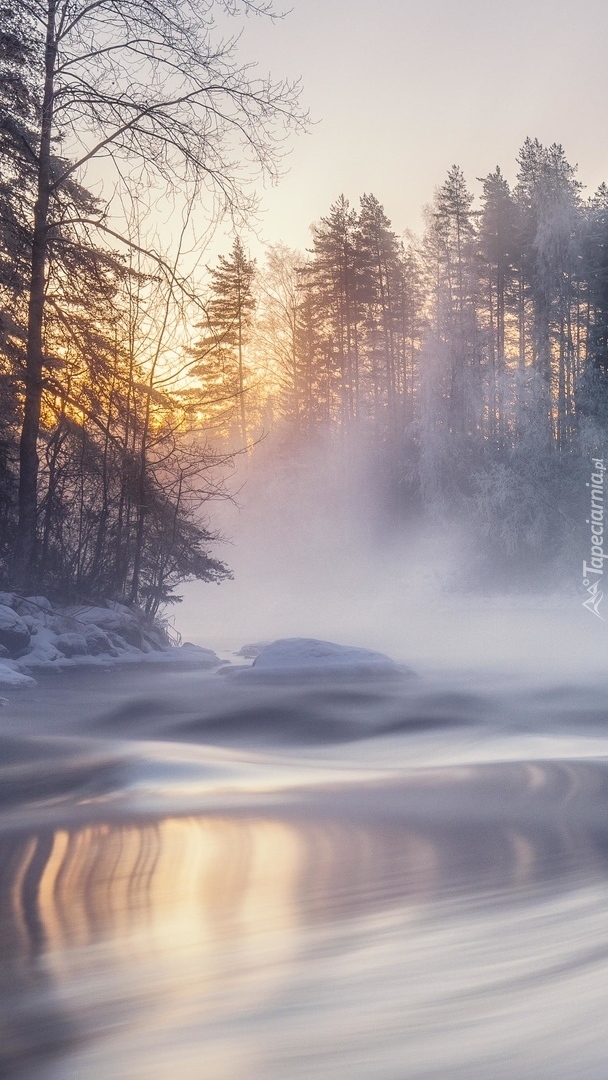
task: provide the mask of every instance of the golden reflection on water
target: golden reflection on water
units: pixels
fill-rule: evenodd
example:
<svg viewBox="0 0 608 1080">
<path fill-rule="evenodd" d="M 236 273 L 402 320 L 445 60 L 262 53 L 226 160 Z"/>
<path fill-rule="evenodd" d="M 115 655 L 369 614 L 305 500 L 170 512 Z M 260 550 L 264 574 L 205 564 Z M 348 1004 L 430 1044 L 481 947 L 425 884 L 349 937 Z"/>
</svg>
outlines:
<svg viewBox="0 0 608 1080">
<path fill-rule="evenodd" d="M 546 833 L 495 822 L 485 829 L 468 829 L 464 844 L 462 830 L 415 828 L 398 823 L 368 824 L 327 819 L 292 821 L 237 816 L 177 817 L 148 823 L 92 825 L 3 842 L 0 876 L 0 939 L 10 954 L 44 953 L 50 967 L 57 968 L 98 943 L 113 950 L 118 963 L 164 951 L 178 953 L 182 950 L 212 955 L 215 946 L 255 950 L 257 942 L 265 951 L 270 935 L 288 955 L 302 926 L 353 916 L 395 904 L 421 905 L 448 884 L 452 871 L 462 880 L 462 870 L 499 889 L 527 886 L 547 863 L 542 853 Z M 561 849 L 561 863 L 575 852 L 580 856 L 590 838 L 555 824 L 552 846 Z M 592 864 L 596 857 L 592 843 L 587 858 Z M 204 977 L 211 979 L 209 964 Z"/>
<path fill-rule="evenodd" d="M 185 979 L 188 967 L 195 964 L 199 990 L 212 989 L 227 978 L 226 948 L 245 950 L 253 967 L 256 945 L 266 953 L 271 933 L 275 951 L 288 958 L 297 921 L 295 899 L 303 856 L 303 840 L 297 830 L 278 822 L 187 818 L 171 819 L 140 827 L 91 826 L 71 833 L 58 830 L 39 882 L 37 904 L 44 935 L 44 950 L 49 968 L 59 980 L 74 972 L 74 965 L 90 966 L 96 946 L 103 949 L 104 963 L 133 972 L 162 959 L 165 966 L 169 960 Z M 33 853 L 29 845 L 19 874 L 22 879 Z"/>
<path fill-rule="evenodd" d="M 334 914 L 368 907 L 371 895 L 367 890 L 382 878 L 399 877 L 405 866 L 409 876 L 422 890 L 432 880 L 438 852 L 432 842 L 404 828 L 377 830 L 322 821 L 296 825 L 278 820 L 192 817 L 169 819 L 152 824 L 87 826 L 73 831 L 58 830 L 51 839 L 26 839 L 12 873 L 12 925 L 24 933 L 24 910 L 34 904 L 43 930 L 45 952 L 52 955 L 87 946 L 101 938 L 124 944 L 145 941 L 145 948 L 179 947 L 180 941 L 201 947 L 217 939 L 255 941 L 263 933 L 288 938 L 299 924 L 305 905 L 307 922 Z M 23 897 L 23 886 L 46 844 L 33 894 Z"/>
<path fill-rule="evenodd" d="M 295 1063 L 307 1077 L 330 1077 L 335 1060 L 343 1076 L 396 1076 L 406 1050 L 422 1069 L 447 1062 L 457 1045 L 462 1058 L 508 1042 L 512 1023 L 536 1029 L 530 1001 L 559 1036 L 570 1016 L 573 989 L 582 987 L 596 1006 L 595 982 L 581 982 L 579 952 L 602 935 L 604 902 L 591 894 L 579 908 L 573 900 L 564 919 L 561 900 L 548 898 L 542 921 L 524 906 L 505 923 L 491 906 L 448 908 L 466 876 L 492 896 L 526 896 L 548 871 L 547 857 L 557 855 L 558 875 L 573 854 L 590 867 L 600 865 L 593 835 L 555 824 L 550 830 L 508 824 L 416 826 L 393 820 L 288 819 L 212 815 L 127 824 L 98 824 L 29 836 L 3 837 L 0 843 L 0 1074 L 18 1077 L 14 1062 L 45 1061 L 31 1080 L 202 1080 L 285 1080 Z M 552 966 L 557 932 L 574 974 L 561 999 L 551 983 L 538 985 L 546 1005 L 535 998 L 537 971 Z M 607 1026 L 596 1017 L 598 1033 Z"/>
<path fill-rule="evenodd" d="M 403 892 L 404 866 L 419 890 L 434 877 L 436 853 L 431 842 L 403 828 L 378 830 L 329 821 L 292 822 L 238 817 L 176 818 L 134 825 L 95 825 L 14 841 L 11 859 L 3 863 L 11 880 L 9 905 L 0 916 L 0 940 L 5 958 L 11 952 L 14 962 L 4 966 L 8 985 L 32 991 L 42 970 L 47 988 L 60 997 L 69 988 L 69 1010 L 88 1031 L 99 1025 L 116 1023 L 106 1013 L 118 987 L 125 1004 L 162 1011 L 162 1023 L 192 999 L 205 1000 L 205 1020 L 245 1009 L 273 998 L 306 940 L 306 926 L 319 926 L 387 904 L 387 891 Z"/>
</svg>

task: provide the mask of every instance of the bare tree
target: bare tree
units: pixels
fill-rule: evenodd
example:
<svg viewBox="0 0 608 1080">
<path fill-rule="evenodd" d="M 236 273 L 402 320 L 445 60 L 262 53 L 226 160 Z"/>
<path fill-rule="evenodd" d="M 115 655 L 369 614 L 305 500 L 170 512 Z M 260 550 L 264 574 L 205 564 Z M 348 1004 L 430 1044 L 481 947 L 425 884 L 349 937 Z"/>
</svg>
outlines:
<svg viewBox="0 0 608 1080">
<path fill-rule="evenodd" d="M 31 140 L 20 132 L 15 149 L 33 163 L 35 194 L 31 249 L 24 413 L 20 445 L 18 564 L 25 580 L 35 557 L 39 429 L 45 368 L 45 326 L 49 245 L 58 228 L 77 227 L 88 238 L 96 236 L 111 245 L 130 242 L 110 215 L 110 205 L 92 200 L 88 208 L 73 209 L 71 186 L 96 161 L 115 170 L 116 185 L 144 184 L 154 192 L 205 190 L 212 201 L 211 212 L 241 214 L 252 208 L 250 180 L 261 171 L 276 175 L 282 142 L 290 126 L 303 124 L 296 84 L 257 78 L 249 65 L 238 65 L 235 56 L 235 38 L 216 42 L 212 17 L 214 7 L 231 15 L 250 10 L 275 18 L 270 4 L 239 0 L 24 0 L 19 10 L 21 33 L 34 39 L 33 79 L 39 84 L 40 105 Z"/>
</svg>

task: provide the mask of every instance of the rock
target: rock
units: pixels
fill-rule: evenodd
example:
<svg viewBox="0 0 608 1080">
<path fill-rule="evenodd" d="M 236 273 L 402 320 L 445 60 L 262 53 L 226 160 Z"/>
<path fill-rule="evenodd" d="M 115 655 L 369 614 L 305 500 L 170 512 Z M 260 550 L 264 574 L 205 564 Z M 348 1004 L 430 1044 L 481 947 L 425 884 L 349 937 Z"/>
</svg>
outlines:
<svg viewBox="0 0 608 1080">
<path fill-rule="evenodd" d="M 117 651 L 109 637 L 106 633 L 97 626 L 92 625 L 85 628 L 82 635 L 85 641 L 86 651 L 92 656 L 107 654 L 113 656 L 118 656 Z"/>
<path fill-rule="evenodd" d="M 263 672 L 292 671 L 335 671 L 368 674 L 402 670 L 387 655 L 363 648 L 342 645 L 317 639 L 299 638 L 280 639 L 265 647 L 255 659 L 252 666 L 257 671 Z"/>
<path fill-rule="evenodd" d="M 79 624 L 88 624 L 96 626 L 107 634 L 118 634 L 130 645 L 141 648 L 143 639 L 141 626 L 137 616 L 123 605 L 116 605 L 112 608 L 105 608 L 94 606 L 68 609 L 67 613 Z"/>
<path fill-rule="evenodd" d="M 19 666 L 28 668 L 38 666 L 43 666 L 64 659 L 56 644 L 56 636 L 50 631 L 43 628 L 37 634 L 32 636 L 29 647 L 20 657 Z"/>
<path fill-rule="evenodd" d="M 193 667 L 208 670 L 214 669 L 219 671 L 231 666 L 227 661 L 221 660 L 213 650 L 188 642 L 181 645 L 168 648 L 160 652 L 153 653 L 148 657 L 151 663 L 167 665 L 185 665 L 189 668 Z"/>
<path fill-rule="evenodd" d="M 129 616 L 133 615 L 132 609 L 126 605 L 121 603 L 117 601 L 109 601 L 106 603 L 106 607 L 111 610 L 128 615 Z"/>
<path fill-rule="evenodd" d="M 9 654 L 8 650 L 4 645 L 0 645 L 0 659 L 7 658 L 8 658 L 10 654 Z"/>
<path fill-rule="evenodd" d="M 14 610 L 4 605 L 0 605 L 0 645 L 3 645 L 11 656 L 15 656 L 24 650 L 30 643 L 31 635 L 26 623 Z"/>
<path fill-rule="evenodd" d="M 16 611 L 22 616 L 28 616 L 37 618 L 51 614 L 52 610 L 52 605 L 46 596 L 37 595 L 22 598 L 16 596 L 14 606 Z"/>
<path fill-rule="evenodd" d="M 65 657 L 70 658 L 76 656 L 80 656 L 87 655 L 88 651 L 87 641 L 83 635 L 78 633 L 69 632 L 58 635 L 56 642 L 56 647 Z"/>
<path fill-rule="evenodd" d="M 210 667 L 219 666 L 223 663 L 213 650 L 200 646 L 190 642 L 185 642 L 180 646 L 169 651 L 173 655 L 180 655 L 186 658 L 190 658 Z"/>
<path fill-rule="evenodd" d="M 142 650 L 136 646 L 131 644 L 120 634 L 110 632 L 108 635 L 116 650 L 134 655 L 139 654 Z"/>
<path fill-rule="evenodd" d="M 171 648 L 162 631 L 154 628 L 147 628 L 142 631 L 144 641 L 148 643 L 154 651 L 166 651 Z"/>
<path fill-rule="evenodd" d="M 10 608 L 14 608 L 17 599 L 14 593 L 0 592 L 0 605 L 5 606 Z"/>
<path fill-rule="evenodd" d="M 36 686 L 36 682 L 33 678 L 7 666 L 7 665 L 0 661 L 0 688 L 5 689 L 24 689 Z"/>
<path fill-rule="evenodd" d="M 35 645 L 34 649 L 23 658 L 27 665 L 37 664 L 38 665 L 53 663 L 64 658 L 62 654 L 55 644 L 49 641 L 41 641 Z"/>
<path fill-rule="evenodd" d="M 259 642 L 257 643 L 252 643 L 244 645 L 233 655 L 247 659 L 254 659 L 258 657 L 264 649 L 268 647 L 272 642 Z"/>
</svg>

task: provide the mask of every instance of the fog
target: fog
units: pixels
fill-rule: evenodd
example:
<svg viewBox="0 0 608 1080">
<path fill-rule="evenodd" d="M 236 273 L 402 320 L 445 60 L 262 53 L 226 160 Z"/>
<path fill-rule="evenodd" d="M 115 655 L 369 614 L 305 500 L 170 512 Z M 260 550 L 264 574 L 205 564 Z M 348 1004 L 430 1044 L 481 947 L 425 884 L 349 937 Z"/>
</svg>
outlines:
<svg viewBox="0 0 608 1080">
<path fill-rule="evenodd" d="M 243 463 L 242 459 L 230 481 L 236 501 L 214 505 L 210 516 L 227 540 L 216 550 L 234 571 L 234 579 L 219 586 L 191 583 L 180 590 L 185 600 L 173 610 L 174 623 L 185 639 L 222 651 L 228 658 L 245 643 L 267 641 L 286 636 L 311 636 L 379 649 L 419 670 L 469 668 L 576 675 L 605 671 L 608 636 L 605 622 L 581 606 L 585 595 L 580 586 L 583 549 L 551 592 L 495 589 L 478 580 L 473 538 L 463 524 L 420 522 L 414 509 L 401 524 L 391 524 L 381 497 L 382 477 L 370 475 L 363 448 L 323 442 L 296 457 L 270 437 Z"/>
<path fill-rule="evenodd" d="M 216 505 L 213 520 L 231 538 L 222 551 L 236 576 L 220 586 L 189 585 L 174 618 L 182 634 L 231 658 L 247 642 L 308 635 L 383 650 L 421 676 L 398 669 L 274 667 L 165 670 L 157 664 L 55 679 L 13 699 L 1 712 L 4 758 L 0 765 L 0 940 L 6 960 L 0 986 L 0 1074 L 23 1080 L 168 1079 L 199 1080 L 202 1060 L 208 1080 L 280 1080 L 284 1077 L 433 1080 L 601 1080 L 605 1074 L 606 910 L 608 753 L 605 623 L 581 606 L 577 566 L 552 595 L 497 594 L 478 587 L 475 538 L 464 527 L 390 513 L 383 473 L 363 446 L 323 443 L 296 457 L 270 436 L 234 472 L 235 502 Z"/>
</svg>

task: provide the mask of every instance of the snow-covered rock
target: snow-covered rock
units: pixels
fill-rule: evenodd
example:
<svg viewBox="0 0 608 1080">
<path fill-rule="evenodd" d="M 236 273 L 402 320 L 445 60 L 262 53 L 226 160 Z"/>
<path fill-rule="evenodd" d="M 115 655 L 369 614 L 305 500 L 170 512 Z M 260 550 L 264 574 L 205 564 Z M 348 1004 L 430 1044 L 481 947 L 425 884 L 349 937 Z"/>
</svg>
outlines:
<svg viewBox="0 0 608 1080">
<path fill-rule="evenodd" d="M 106 654 L 110 656 L 117 656 L 118 652 L 107 634 L 97 626 L 93 625 L 83 627 L 82 637 L 84 637 L 88 654 L 92 656 L 97 656 Z"/>
<path fill-rule="evenodd" d="M 190 642 L 184 642 L 179 648 L 170 650 L 171 653 L 179 653 L 183 659 L 187 659 L 191 658 L 211 666 L 219 665 L 221 662 L 214 651 L 195 644 Z"/>
<path fill-rule="evenodd" d="M 67 632 L 57 636 L 56 643 L 56 647 L 64 656 L 68 658 L 87 655 L 88 651 L 87 642 L 84 635 L 72 632 Z"/>
<path fill-rule="evenodd" d="M 364 674 L 399 670 L 396 664 L 384 654 L 363 648 L 343 645 L 316 639 L 303 638 L 280 639 L 265 647 L 253 661 L 253 669 L 260 672 L 305 671 L 331 671 L 358 672 Z"/>
<path fill-rule="evenodd" d="M 57 645 L 57 636 L 53 630 L 40 625 L 36 633 L 32 634 L 28 648 L 19 656 L 19 666 L 26 669 L 53 664 L 62 659 L 63 655 Z"/>
<path fill-rule="evenodd" d="M 13 609 L 4 605 L 0 605 L 0 645 L 3 645 L 11 656 L 15 656 L 29 645 L 31 634 L 25 622 Z"/>
<path fill-rule="evenodd" d="M 10 662 L 0 660 L 0 689 L 24 689 L 36 686 L 35 680 L 29 676 L 9 666 Z"/>
<path fill-rule="evenodd" d="M 119 651 L 127 654 L 136 655 L 143 651 L 135 645 L 130 644 L 122 635 L 111 632 L 108 636 L 114 647 Z"/>
<path fill-rule="evenodd" d="M 53 609 L 51 603 L 45 596 L 39 595 L 34 595 L 23 598 L 16 596 L 12 605 L 19 614 L 24 617 L 29 616 L 37 618 L 51 614 Z"/>
<path fill-rule="evenodd" d="M 264 649 L 272 643 L 267 641 L 262 642 L 250 643 L 242 646 L 234 655 L 245 659 L 254 659 L 258 657 Z"/>
<path fill-rule="evenodd" d="M 38 674 L 46 669 L 58 671 L 77 666 L 109 666 L 115 663 L 128 664 L 146 662 L 194 666 L 206 669 L 220 668 L 223 662 L 210 650 L 189 643 L 179 648 L 170 646 L 162 628 L 147 624 L 141 612 L 131 610 L 121 603 L 110 602 L 104 607 L 95 604 L 65 607 L 42 596 L 22 597 L 14 593 L 4 592 L 0 596 L 0 625 L 0 686 L 14 689 L 36 685 L 29 673 Z"/>
<path fill-rule="evenodd" d="M 148 643 L 154 651 L 165 651 L 171 648 L 161 630 L 157 630 L 153 628 L 146 628 L 142 630 L 144 641 Z"/>
<path fill-rule="evenodd" d="M 116 634 L 123 638 L 129 645 L 141 648 L 142 638 L 142 628 L 136 615 L 123 605 L 114 604 L 112 608 L 105 608 L 96 606 L 73 608 L 68 609 L 68 614 L 80 624 L 91 624 L 101 629 L 107 634 Z"/>
</svg>

